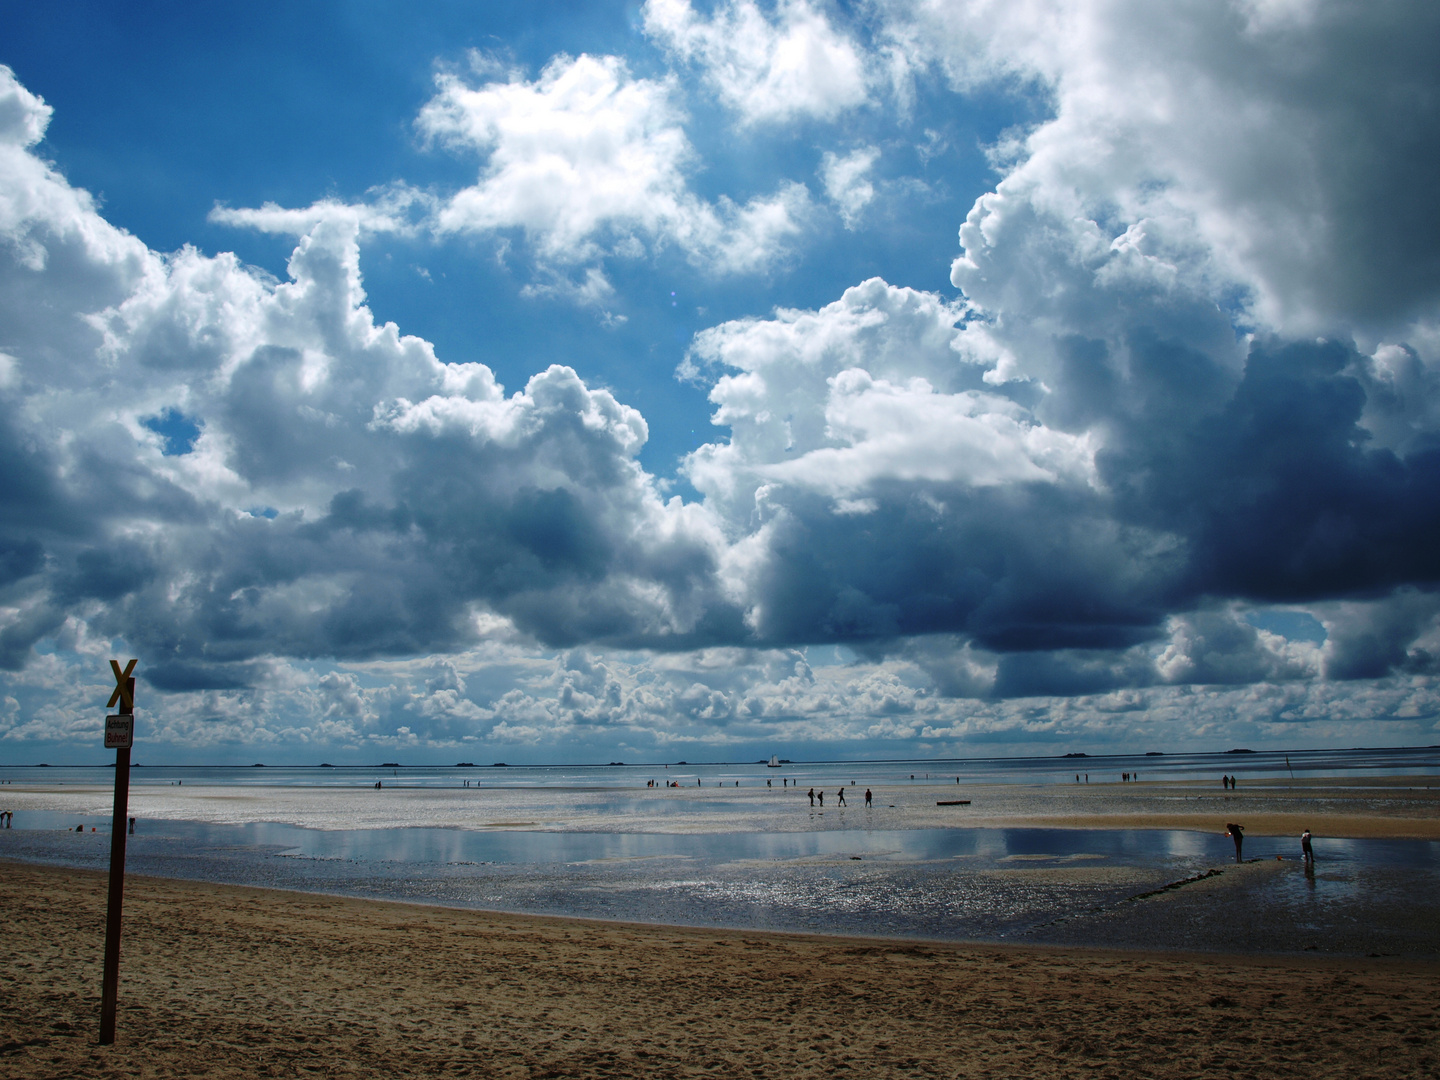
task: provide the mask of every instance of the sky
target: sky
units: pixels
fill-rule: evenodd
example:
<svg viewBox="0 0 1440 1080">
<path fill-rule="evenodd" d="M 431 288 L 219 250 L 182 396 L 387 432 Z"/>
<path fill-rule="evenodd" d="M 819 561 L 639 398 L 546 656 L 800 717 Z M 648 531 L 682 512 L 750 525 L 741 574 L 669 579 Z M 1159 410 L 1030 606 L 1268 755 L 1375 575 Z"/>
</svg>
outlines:
<svg viewBox="0 0 1440 1080">
<path fill-rule="evenodd" d="M 859 0 L 563 2 L 70 3 L 57 8 L 0 0 L 0 765 L 100 763 L 110 658 L 138 659 L 136 761 L 158 764 L 417 764 L 938 757 L 1440 744 L 1440 7 L 1422 0 Z"/>
</svg>

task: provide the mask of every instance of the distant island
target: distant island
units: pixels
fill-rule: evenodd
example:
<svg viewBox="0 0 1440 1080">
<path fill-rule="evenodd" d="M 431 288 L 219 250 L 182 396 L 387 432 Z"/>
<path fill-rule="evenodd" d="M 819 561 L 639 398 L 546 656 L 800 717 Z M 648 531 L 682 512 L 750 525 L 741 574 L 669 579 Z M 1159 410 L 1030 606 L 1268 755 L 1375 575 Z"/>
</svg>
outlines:
<svg viewBox="0 0 1440 1080">
<path fill-rule="evenodd" d="M 1082 752 L 1071 752 L 1063 755 L 1064 758 L 1087 758 L 1089 754 Z"/>
<path fill-rule="evenodd" d="M 255 763 L 251 766 L 254 767 L 267 767 L 262 763 Z"/>
<path fill-rule="evenodd" d="M 381 763 L 380 767 L 385 767 L 398 768 L 400 763 L 393 762 L 384 762 L 386 763 Z"/>
<path fill-rule="evenodd" d="M 688 765 L 687 761 L 682 760 L 676 763 L 679 765 Z"/>
<path fill-rule="evenodd" d="M 333 768 L 334 766 L 330 763 L 321 763 L 319 767 L 326 768 Z"/>
<path fill-rule="evenodd" d="M 1238 748 L 1226 751 L 1227 754 L 1251 754 L 1256 752 L 1252 749 Z"/>
<path fill-rule="evenodd" d="M 621 761 L 612 761 L 607 764 L 610 766 L 623 766 L 626 764 Z"/>
<path fill-rule="evenodd" d="M 509 766 L 504 762 L 496 762 L 491 766 L 496 768 L 505 767 Z"/>
<path fill-rule="evenodd" d="M 1146 752 L 1145 756 L 1165 756 L 1163 752 L 1155 751 L 1149 751 L 1151 752 Z"/>
<path fill-rule="evenodd" d="M 466 768 L 476 767 L 474 762 L 458 762 L 455 767 L 468 767 Z"/>
</svg>

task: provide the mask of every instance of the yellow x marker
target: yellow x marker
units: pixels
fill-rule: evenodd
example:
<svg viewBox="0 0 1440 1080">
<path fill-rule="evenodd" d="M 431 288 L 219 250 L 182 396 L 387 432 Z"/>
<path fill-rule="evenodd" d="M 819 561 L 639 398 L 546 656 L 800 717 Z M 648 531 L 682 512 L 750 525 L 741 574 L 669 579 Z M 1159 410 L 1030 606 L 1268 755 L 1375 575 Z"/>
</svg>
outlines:
<svg viewBox="0 0 1440 1080">
<path fill-rule="evenodd" d="M 110 664 L 117 684 L 106 706 L 113 707 L 119 702 L 123 702 L 124 709 L 129 712 L 133 712 L 134 703 L 130 685 L 130 677 L 137 663 L 137 659 L 131 659 L 122 672 L 117 660 L 111 659 Z"/>
</svg>

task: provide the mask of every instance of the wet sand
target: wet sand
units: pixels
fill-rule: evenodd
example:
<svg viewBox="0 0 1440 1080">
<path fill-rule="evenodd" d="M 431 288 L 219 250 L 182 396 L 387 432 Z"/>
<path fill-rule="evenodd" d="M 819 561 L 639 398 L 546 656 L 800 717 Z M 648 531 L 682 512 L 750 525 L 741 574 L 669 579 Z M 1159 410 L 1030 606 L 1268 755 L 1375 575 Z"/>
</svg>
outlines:
<svg viewBox="0 0 1440 1080">
<path fill-rule="evenodd" d="M 0 999 L 0 1077 L 34 1077 L 736 1077 L 1410 1077 L 1434 1075 L 1440 1064 L 1440 964 L 1370 960 L 1290 959 L 940 944 L 658 927 L 505 915 L 133 877 L 128 880 L 117 1044 L 96 1046 L 105 887 L 104 874 L 0 863 Z"/>
</svg>

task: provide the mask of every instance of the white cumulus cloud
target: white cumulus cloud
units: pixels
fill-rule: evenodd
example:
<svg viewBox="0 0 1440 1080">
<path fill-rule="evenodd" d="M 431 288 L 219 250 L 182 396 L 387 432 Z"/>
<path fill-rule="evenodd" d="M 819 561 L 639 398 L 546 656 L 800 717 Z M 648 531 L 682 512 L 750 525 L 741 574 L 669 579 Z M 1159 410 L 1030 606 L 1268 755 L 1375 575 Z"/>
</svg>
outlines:
<svg viewBox="0 0 1440 1080">
<path fill-rule="evenodd" d="M 783 122 L 805 117 L 829 120 L 866 102 L 869 82 L 863 50 L 807 0 L 780 0 L 769 19 L 752 0 L 734 0 L 718 6 L 708 19 L 699 15 L 687 0 L 647 0 L 644 9 L 644 30 L 682 61 L 697 64 L 725 103 L 746 123 Z"/>
<path fill-rule="evenodd" d="M 800 231 L 810 204 L 807 190 L 793 183 L 740 205 L 726 198 L 707 203 L 689 189 L 686 173 L 696 165 L 671 82 L 632 77 L 620 57 L 555 57 L 535 81 L 488 82 L 474 87 L 453 74 L 440 77 L 438 94 L 421 110 L 419 130 L 450 149 L 480 155 L 484 161 L 477 182 L 445 198 L 434 219 L 442 232 L 524 231 L 544 262 L 567 265 L 642 252 L 648 246 L 675 244 L 697 262 L 723 273 L 762 269 L 781 257 Z"/>
</svg>

